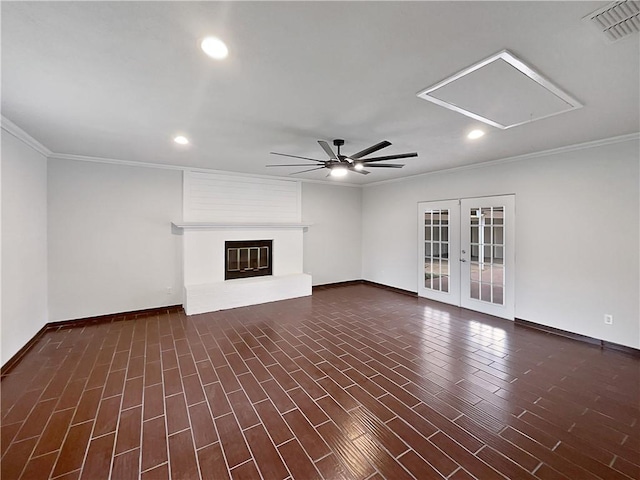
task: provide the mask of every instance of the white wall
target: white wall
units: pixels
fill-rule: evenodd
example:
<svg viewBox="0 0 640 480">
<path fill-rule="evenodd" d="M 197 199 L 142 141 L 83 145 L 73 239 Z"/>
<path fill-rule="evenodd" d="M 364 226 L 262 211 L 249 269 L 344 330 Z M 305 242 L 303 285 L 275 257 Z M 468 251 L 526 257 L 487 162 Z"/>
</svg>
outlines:
<svg viewBox="0 0 640 480">
<path fill-rule="evenodd" d="M 429 175 L 363 188 L 310 183 L 302 184 L 302 222 L 312 224 L 304 234 L 304 272 L 312 274 L 314 286 L 362 278 L 416 292 L 417 244 L 416 203 L 422 201 L 512 193 L 516 194 L 517 227 L 516 317 L 638 348 L 640 344 L 639 279 L 639 142 L 636 140 L 471 169 Z M 2 158 L 2 360 L 3 364 L 47 322 L 78 318 L 182 303 L 181 237 L 171 233 L 170 222 L 182 220 L 182 171 L 53 159 L 48 160 L 3 131 Z M 604 326 L 603 313 L 614 314 L 614 326 Z"/>
<path fill-rule="evenodd" d="M 0 324 L 1 348 L 1 363 L 5 363 L 37 333 L 48 322 L 47 313 L 47 163 L 46 158 L 10 134 L 2 130 L 2 179 L 1 201 L 2 245 L 1 253 L 2 261 L 2 299 Z"/>
<path fill-rule="evenodd" d="M 242 223 L 246 224 L 261 223 L 299 223 L 301 216 L 301 192 L 299 180 L 282 180 L 226 174 L 184 171 L 183 221 L 187 222 L 197 222 Z"/>
<path fill-rule="evenodd" d="M 172 234 L 171 221 L 180 221 L 182 214 L 182 171 L 52 159 L 48 169 L 49 303 L 50 321 L 75 319 L 182 303 L 181 253 L 180 236 Z M 167 295 L 167 288 L 171 288 L 173 293 Z"/>
<path fill-rule="evenodd" d="M 49 162 L 49 321 L 67 320 L 182 303 L 182 268 L 181 248 L 182 236 L 171 234 L 170 221 L 182 221 L 182 171 L 54 159 Z M 304 273 L 312 273 L 314 285 L 358 279 L 362 278 L 360 253 L 361 235 L 361 188 L 305 183 L 302 187 L 303 222 L 313 224 L 304 234 Z M 166 287 L 173 287 L 173 295 L 166 295 Z"/>
<path fill-rule="evenodd" d="M 358 187 L 337 186 L 312 183 L 302 183 L 302 222 L 312 224 L 304 234 L 304 272 L 312 275 L 313 286 L 352 280 L 362 279 L 362 266 L 360 252 L 362 240 L 362 189 Z"/>
<path fill-rule="evenodd" d="M 488 166 L 440 173 L 365 188 L 363 194 L 363 277 L 368 280 L 417 292 L 417 239 L 416 202 L 435 200 L 516 193 L 516 318 L 526 320 L 636 348 L 640 348 L 639 273 L 639 254 L 640 204 L 639 185 L 640 141 L 636 140 L 558 153 Z M 604 313 L 614 314 L 614 326 L 604 325 Z"/>
</svg>

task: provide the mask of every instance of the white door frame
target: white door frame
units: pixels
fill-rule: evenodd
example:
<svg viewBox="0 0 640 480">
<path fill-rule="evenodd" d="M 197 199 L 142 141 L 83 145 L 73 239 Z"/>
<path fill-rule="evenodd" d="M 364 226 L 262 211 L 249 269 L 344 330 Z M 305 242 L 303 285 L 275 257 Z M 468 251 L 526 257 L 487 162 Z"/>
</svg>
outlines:
<svg viewBox="0 0 640 480">
<path fill-rule="evenodd" d="M 458 306 L 460 305 L 460 268 L 459 263 L 460 243 L 460 232 L 459 199 L 430 202 L 418 202 L 418 243 L 419 247 L 418 290 L 419 296 Z M 430 241 L 426 239 L 425 214 L 428 212 L 448 210 L 449 214 L 447 242 L 448 252 L 448 291 L 436 290 L 425 287 L 426 276 L 425 265 L 425 241 L 428 246 Z"/>
<path fill-rule="evenodd" d="M 515 194 L 424 202 L 418 202 L 418 296 L 511 320 L 515 317 Z M 486 301 L 471 296 L 471 268 L 484 269 L 484 254 L 472 262 L 471 253 L 471 208 L 504 207 L 503 245 L 502 249 L 504 260 L 503 270 L 504 286 L 503 294 L 504 302 L 500 304 Z M 449 275 L 449 287 L 447 292 L 432 289 L 425 286 L 425 240 L 429 246 L 429 240 L 425 238 L 425 213 L 433 210 L 449 210 L 449 243 L 448 253 Z M 479 238 L 473 247 L 485 249 L 484 244 L 491 244 L 491 239 L 483 239 L 484 229 L 478 228 Z"/>
<path fill-rule="evenodd" d="M 460 258 L 461 274 L 461 306 L 468 309 L 511 320 L 515 319 L 515 194 L 486 197 L 461 199 L 460 209 L 461 217 L 461 254 Z M 496 249 L 500 250 L 502 265 L 498 266 L 504 287 L 492 287 L 501 289 L 502 303 L 494 303 L 473 298 L 471 294 L 471 272 L 473 267 L 486 272 L 486 277 L 491 277 L 491 269 L 497 269 L 489 265 L 485 266 L 485 254 L 491 263 Z M 478 208 L 486 209 L 497 208 L 503 208 L 502 227 L 496 227 L 489 224 L 484 225 L 482 216 L 478 218 L 478 237 L 478 242 L 472 243 L 476 248 L 483 251 L 476 262 L 472 262 L 471 253 L 471 210 Z M 503 246 L 495 247 L 495 239 L 490 238 L 496 230 L 501 230 L 503 237 L 498 243 Z M 491 293 L 492 285 L 485 285 L 485 291 Z M 485 230 L 487 231 L 487 238 L 483 238 Z"/>
</svg>

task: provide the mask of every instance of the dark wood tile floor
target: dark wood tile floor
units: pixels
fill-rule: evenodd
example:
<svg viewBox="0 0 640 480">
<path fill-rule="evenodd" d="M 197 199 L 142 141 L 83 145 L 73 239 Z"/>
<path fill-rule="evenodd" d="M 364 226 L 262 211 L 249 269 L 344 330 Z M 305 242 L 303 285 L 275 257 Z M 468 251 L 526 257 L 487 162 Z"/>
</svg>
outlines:
<svg viewBox="0 0 640 480">
<path fill-rule="evenodd" d="M 364 285 L 318 290 L 311 297 L 190 317 L 177 313 L 48 332 L 1 382 L 1 479 L 14 479 L 242 479 L 494 479 L 640 479 L 640 360 L 625 354 L 519 327 L 513 323 Z"/>
</svg>

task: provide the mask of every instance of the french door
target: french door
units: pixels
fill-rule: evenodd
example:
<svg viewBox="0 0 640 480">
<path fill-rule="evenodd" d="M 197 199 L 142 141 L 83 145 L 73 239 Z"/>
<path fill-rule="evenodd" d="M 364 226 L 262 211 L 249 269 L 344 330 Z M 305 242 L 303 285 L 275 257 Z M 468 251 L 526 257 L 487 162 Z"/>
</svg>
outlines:
<svg viewBox="0 0 640 480">
<path fill-rule="evenodd" d="M 419 244 L 418 294 L 423 297 L 512 320 L 515 314 L 514 290 L 515 244 L 515 195 L 500 196 L 418 203 Z"/>
</svg>

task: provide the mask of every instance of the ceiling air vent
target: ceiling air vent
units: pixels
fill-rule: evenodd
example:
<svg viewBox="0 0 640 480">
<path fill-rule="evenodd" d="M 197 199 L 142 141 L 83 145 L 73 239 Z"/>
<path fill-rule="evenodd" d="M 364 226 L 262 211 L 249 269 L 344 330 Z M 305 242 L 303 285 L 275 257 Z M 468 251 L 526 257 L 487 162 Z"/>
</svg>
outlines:
<svg viewBox="0 0 640 480">
<path fill-rule="evenodd" d="M 591 25 L 604 35 L 608 43 L 612 43 L 639 32 L 640 30 L 640 2 L 628 0 L 622 1 L 615 1 L 599 9 L 584 17 L 583 21 Z"/>
<path fill-rule="evenodd" d="M 506 129 L 545 118 L 582 107 L 581 103 L 508 51 L 503 50 L 417 93 L 418 97 L 501 129 Z"/>
</svg>

